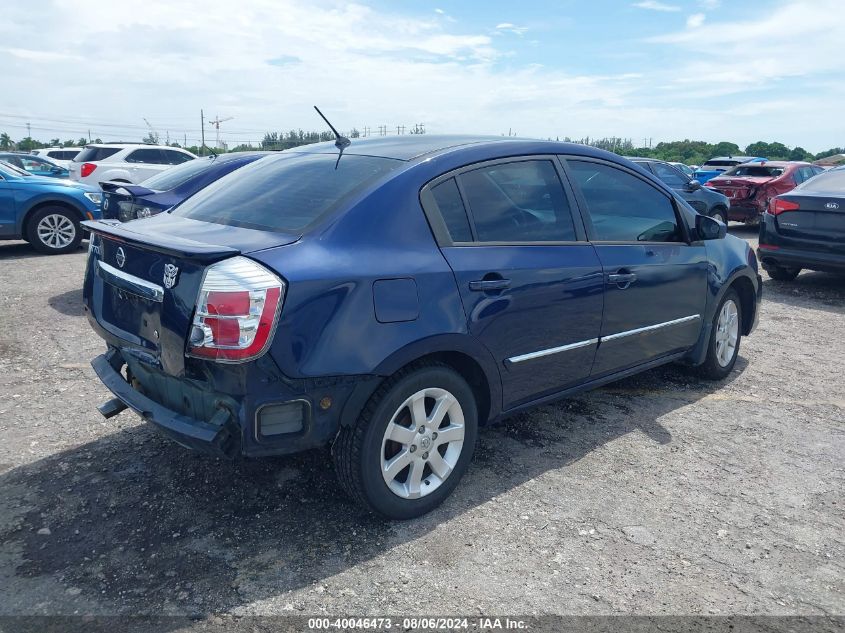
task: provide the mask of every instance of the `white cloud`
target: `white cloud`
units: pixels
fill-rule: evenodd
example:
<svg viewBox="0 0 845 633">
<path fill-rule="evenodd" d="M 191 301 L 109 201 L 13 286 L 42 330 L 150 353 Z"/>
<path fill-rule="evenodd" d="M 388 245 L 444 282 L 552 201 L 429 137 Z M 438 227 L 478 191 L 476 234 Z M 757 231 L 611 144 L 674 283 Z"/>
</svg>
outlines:
<svg viewBox="0 0 845 633">
<path fill-rule="evenodd" d="M 666 4 L 657 0 L 644 0 L 634 3 L 633 6 L 642 9 L 666 12 L 676 12 L 681 11 L 681 6 Z"/>
<path fill-rule="evenodd" d="M 702 26 L 706 18 L 705 13 L 698 13 L 690 15 L 687 19 L 686 24 L 687 28 L 693 29 Z"/>
<path fill-rule="evenodd" d="M 435 13 L 441 14 L 441 15 L 445 14 L 445 12 L 444 10 L 439 8 L 436 8 L 434 9 Z"/>
<path fill-rule="evenodd" d="M 497 32 L 506 32 L 522 36 L 529 28 L 522 26 L 518 26 L 512 23 L 507 22 L 497 24 L 495 28 Z"/>
</svg>

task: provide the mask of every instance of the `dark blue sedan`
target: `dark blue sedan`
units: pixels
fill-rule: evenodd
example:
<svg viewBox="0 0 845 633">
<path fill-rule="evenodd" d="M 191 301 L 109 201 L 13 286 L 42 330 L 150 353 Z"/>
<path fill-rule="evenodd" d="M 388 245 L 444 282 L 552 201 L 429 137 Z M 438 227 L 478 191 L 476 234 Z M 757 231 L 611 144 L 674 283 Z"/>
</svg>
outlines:
<svg viewBox="0 0 845 633">
<path fill-rule="evenodd" d="M 454 489 L 471 460 L 479 427 L 522 410 L 670 362 L 691 364 L 706 379 L 723 379 L 734 369 L 742 336 L 753 332 L 762 292 L 755 255 L 744 241 L 726 234 L 725 224 L 697 213 L 657 178 L 617 155 L 581 145 L 496 138 L 418 136 L 318 144 L 265 157 L 217 181 L 166 214 L 130 223 L 89 222 L 95 235 L 84 284 L 84 300 L 91 325 L 107 344 L 107 352 L 93 361 L 95 372 L 116 397 L 100 407 L 107 418 L 129 407 L 184 446 L 222 455 L 273 456 L 331 444 L 340 485 L 356 500 L 386 517 L 410 518 L 433 509 Z"/>
<path fill-rule="evenodd" d="M 266 155 L 271 152 L 236 152 L 231 154 L 215 155 L 186 162 L 158 173 L 136 185 L 120 181 L 100 183 L 103 193 L 102 209 L 104 218 L 125 221 L 152 216 L 172 207 L 223 176 Z"/>
</svg>

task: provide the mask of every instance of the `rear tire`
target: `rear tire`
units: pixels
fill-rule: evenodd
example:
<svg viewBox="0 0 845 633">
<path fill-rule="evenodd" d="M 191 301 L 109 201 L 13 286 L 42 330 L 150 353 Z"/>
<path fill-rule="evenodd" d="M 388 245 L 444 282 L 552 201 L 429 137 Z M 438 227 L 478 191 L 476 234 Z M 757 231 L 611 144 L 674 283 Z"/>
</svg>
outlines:
<svg viewBox="0 0 845 633">
<path fill-rule="evenodd" d="M 414 364 L 389 378 L 375 392 L 354 424 L 341 429 L 332 448 L 338 479 L 343 488 L 352 498 L 371 511 L 391 519 L 409 519 L 423 515 L 441 504 L 456 487 L 471 461 L 477 436 L 478 414 L 474 394 L 465 380 L 450 367 L 439 363 Z"/>
<path fill-rule="evenodd" d="M 726 293 L 714 315 L 706 358 L 703 364 L 697 367 L 696 371 L 701 377 L 711 380 L 722 380 L 730 374 L 734 367 L 739 352 L 742 334 L 741 328 L 742 320 L 741 302 L 736 291 L 730 288 Z"/>
<path fill-rule="evenodd" d="M 27 224 L 27 240 L 37 251 L 47 254 L 59 254 L 71 252 L 79 248 L 82 238 L 82 231 L 78 214 L 64 206 L 50 205 L 41 208 L 32 215 Z"/>
<path fill-rule="evenodd" d="M 773 268 L 765 268 L 768 275 L 773 279 L 779 281 L 787 282 L 795 280 L 801 271 L 800 267 L 798 268 L 771 267 Z"/>
</svg>

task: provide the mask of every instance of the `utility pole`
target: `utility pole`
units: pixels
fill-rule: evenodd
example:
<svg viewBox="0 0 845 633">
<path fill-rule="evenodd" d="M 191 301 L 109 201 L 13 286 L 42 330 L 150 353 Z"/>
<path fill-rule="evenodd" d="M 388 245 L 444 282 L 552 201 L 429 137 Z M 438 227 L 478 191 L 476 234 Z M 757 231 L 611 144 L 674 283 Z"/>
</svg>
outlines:
<svg viewBox="0 0 845 633">
<path fill-rule="evenodd" d="M 187 146 L 187 140 L 186 133 L 184 134 L 183 143 L 183 148 L 186 148 Z"/>
<path fill-rule="evenodd" d="M 201 146 L 199 150 L 200 156 L 204 155 L 205 140 L 204 133 L 204 114 L 201 108 L 201 131 L 202 141 Z"/>
<path fill-rule="evenodd" d="M 213 125 L 216 129 L 216 147 L 220 149 L 220 123 L 233 119 L 235 117 L 228 117 L 221 120 L 218 114 L 214 120 L 209 120 L 209 123 Z"/>
<path fill-rule="evenodd" d="M 31 139 L 31 126 L 30 122 L 28 122 L 26 123 L 27 129 L 27 137 Z"/>
</svg>

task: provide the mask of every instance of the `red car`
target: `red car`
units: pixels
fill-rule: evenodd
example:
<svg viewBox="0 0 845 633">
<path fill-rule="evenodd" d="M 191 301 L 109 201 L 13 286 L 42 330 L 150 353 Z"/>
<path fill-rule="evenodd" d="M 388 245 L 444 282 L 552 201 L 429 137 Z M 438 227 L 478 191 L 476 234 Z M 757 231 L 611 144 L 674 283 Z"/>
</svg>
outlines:
<svg viewBox="0 0 845 633">
<path fill-rule="evenodd" d="M 820 167 L 804 162 L 782 161 L 766 161 L 737 165 L 707 182 L 704 186 L 718 191 L 726 196 L 730 203 L 728 219 L 749 224 L 757 224 L 761 216 L 766 210 L 770 200 L 776 196 L 790 191 L 799 184 L 823 171 Z"/>
</svg>

